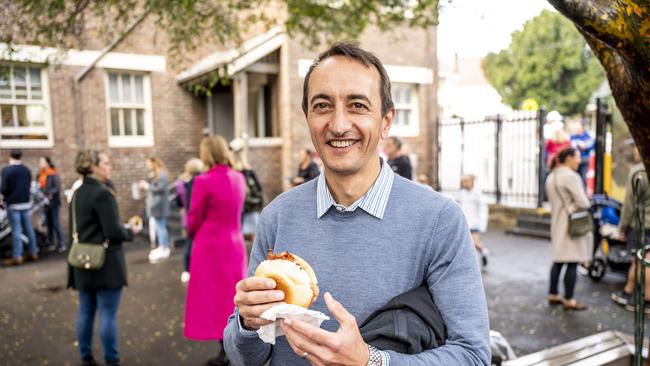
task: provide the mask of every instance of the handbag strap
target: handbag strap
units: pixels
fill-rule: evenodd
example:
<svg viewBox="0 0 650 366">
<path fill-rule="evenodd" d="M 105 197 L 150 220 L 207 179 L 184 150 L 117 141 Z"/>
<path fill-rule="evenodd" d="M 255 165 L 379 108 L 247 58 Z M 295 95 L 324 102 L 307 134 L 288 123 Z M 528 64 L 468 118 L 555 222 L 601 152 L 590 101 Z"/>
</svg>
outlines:
<svg viewBox="0 0 650 366">
<path fill-rule="evenodd" d="M 75 204 L 76 200 L 76 192 L 75 192 L 72 199 L 71 203 L 72 209 L 72 219 L 73 231 L 72 235 L 73 243 L 79 243 L 79 237 L 77 227 L 76 206 Z"/>
<path fill-rule="evenodd" d="M 564 207 L 566 208 L 570 215 L 571 213 L 571 211 L 560 191 L 558 187 L 557 178 L 557 171 L 556 174 L 553 178 L 553 182 L 554 184 L 552 185 L 557 194 L 560 198 L 562 202 Z"/>
<path fill-rule="evenodd" d="M 77 193 L 75 192 L 72 199 L 71 203 L 72 207 L 72 216 L 73 232 L 72 236 L 73 242 L 73 244 L 78 244 L 79 242 L 79 236 L 77 228 L 77 224 L 76 207 L 75 203 L 76 201 L 76 197 Z M 105 239 L 102 244 L 105 248 L 108 248 L 109 243 L 109 239 Z"/>
</svg>

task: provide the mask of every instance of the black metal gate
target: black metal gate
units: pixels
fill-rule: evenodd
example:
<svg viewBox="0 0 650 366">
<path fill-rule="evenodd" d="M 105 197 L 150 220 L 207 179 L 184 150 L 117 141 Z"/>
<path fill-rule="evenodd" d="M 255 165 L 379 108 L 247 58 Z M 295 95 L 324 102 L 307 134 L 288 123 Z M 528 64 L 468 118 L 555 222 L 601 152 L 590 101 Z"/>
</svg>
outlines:
<svg viewBox="0 0 650 366">
<path fill-rule="evenodd" d="M 439 146 L 438 176 L 439 190 L 444 193 L 453 196 L 460 192 L 460 180 L 465 173 L 477 176 L 477 185 L 488 198 L 491 203 L 497 203 L 517 207 L 525 207 L 534 208 L 540 205 L 540 188 L 543 182 L 540 177 L 543 172 L 543 147 L 541 135 L 545 111 L 529 112 L 517 111 L 509 115 L 499 115 L 486 117 L 480 120 L 466 120 L 458 118 L 441 121 L 438 126 Z"/>
</svg>

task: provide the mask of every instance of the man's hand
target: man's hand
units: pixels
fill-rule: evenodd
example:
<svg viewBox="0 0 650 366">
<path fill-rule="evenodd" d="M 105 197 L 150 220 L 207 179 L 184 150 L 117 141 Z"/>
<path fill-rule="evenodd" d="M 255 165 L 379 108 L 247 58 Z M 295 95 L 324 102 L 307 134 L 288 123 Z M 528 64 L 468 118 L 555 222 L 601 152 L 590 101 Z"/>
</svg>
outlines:
<svg viewBox="0 0 650 366">
<path fill-rule="evenodd" d="M 369 350 L 360 333 L 355 318 L 337 301 L 327 292 L 324 296 L 325 302 L 333 316 L 340 324 L 338 331 L 333 333 L 294 319 L 284 319 L 281 324 L 282 328 L 291 347 L 296 354 L 306 359 L 313 365 L 337 365 L 366 366 L 369 361 Z"/>
<path fill-rule="evenodd" d="M 248 330 L 256 330 L 263 326 L 272 322 L 259 318 L 262 313 L 273 306 L 280 304 L 284 297 L 284 292 L 277 290 L 273 290 L 277 287 L 275 281 L 267 278 L 251 277 L 238 282 L 236 286 L 236 294 L 234 298 L 234 303 L 238 308 L 243 327 Z"/>
</svg>

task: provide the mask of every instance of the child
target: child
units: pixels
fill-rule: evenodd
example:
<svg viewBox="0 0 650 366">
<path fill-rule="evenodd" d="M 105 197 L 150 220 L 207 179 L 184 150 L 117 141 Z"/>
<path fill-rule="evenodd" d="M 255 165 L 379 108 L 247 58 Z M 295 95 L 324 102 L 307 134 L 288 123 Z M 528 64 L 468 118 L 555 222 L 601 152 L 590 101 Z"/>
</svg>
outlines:
<svg viewBox="0 0 650 366">
<path fill-rule="evenodd" d="M 480 243 L 480 233 L 485 231 L 487 227 L 488 209 L 485 199 L 482 193 L 479 189 L 475 189 L 475 176 L 471 175 L 464 175 L 462 179 L 460 201 L 459 203 L 467 219 L 475 249 L 480 253 L 483 267 L 487 266 L 488 257 L 489 251 Z"/>
</svg>

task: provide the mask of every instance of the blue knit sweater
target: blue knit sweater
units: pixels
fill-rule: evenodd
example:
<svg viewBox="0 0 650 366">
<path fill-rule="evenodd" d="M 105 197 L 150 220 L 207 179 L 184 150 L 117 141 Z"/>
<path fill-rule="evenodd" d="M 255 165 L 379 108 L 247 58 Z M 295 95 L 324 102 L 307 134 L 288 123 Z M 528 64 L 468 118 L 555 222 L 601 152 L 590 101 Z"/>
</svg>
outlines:
<svg viewBox="0 0 650 366">
<path fill-rule="evenodd" d="M 322 294 L 327 290 L 361 323 L 374 311 L 394 297 L 427 282 L 448 329 L 448 338 L 444 346 L 415 355 L 406 355 L 390 351 L 390 366 L 411 365 L 489 365 L 490 358 L 487 308 L 479 270 L 466 221 L 459 207 L 453 202 L 437 193 L 396 175 L 383 219 L 375 218 L 361 209 L 350 212 L 340 212 L 332 207 L 323 217 L 317 218 L 316 202 L 317 180 L 313 180 L 279 196 L 262 213 L 249 266 L 249 275 L 253 275 L 255 268 L 266 257 L 267 249 L 272 248 L 275 252 L 290 251 L 306 259 L 315 271 Z M 309 365 L 294 354 L 284 337 L 277 339 L 275 346 L 263 343 L 256 334 L 242 328 L 236 310 L 225 331 L 224 346 L 233 366 L 261 366 L 271 357 L 271 366 Z M 329 315 L 333 319 L 323 323 L 322 328 L 335 332 L 338 326 L 321 297 L 310 308 Z"/>
</svg>

